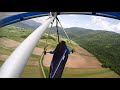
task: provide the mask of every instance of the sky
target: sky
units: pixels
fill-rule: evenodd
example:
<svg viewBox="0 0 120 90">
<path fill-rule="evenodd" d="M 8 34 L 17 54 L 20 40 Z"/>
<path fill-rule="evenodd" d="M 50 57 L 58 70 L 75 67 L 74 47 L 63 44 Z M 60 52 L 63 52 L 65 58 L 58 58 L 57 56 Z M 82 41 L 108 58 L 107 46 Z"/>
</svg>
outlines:
<svg viewBox="0 0 120 90">
<path fill-rule="evenodd" d="M 99 30 L 113 31 L 114 32 L 120 33 L 120 20 L 109 18 L 100 16 L 86 15 L 59 15 L 58 17 L 61 23 L 64 28 L 76 27 L 80 27 L 88 29 Z M 42 17 L 31 19 L 34 20 L 37 22 L 44 23 L 48 17 L 49 16 L 44 16 L 46 17 Z M 55 21 L 54 23 L 54 27 L 56 25 Z"/>
</svg>

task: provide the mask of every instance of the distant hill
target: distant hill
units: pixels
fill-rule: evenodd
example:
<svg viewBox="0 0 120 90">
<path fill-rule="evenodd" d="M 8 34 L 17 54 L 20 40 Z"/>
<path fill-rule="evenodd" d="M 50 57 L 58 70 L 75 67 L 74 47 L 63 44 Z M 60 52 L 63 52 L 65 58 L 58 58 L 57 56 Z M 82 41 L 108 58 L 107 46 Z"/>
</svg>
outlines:
<svg viewBox="0 0 120 90">
<path fill-rule="evenodd" d="M 34 27 L 35 29 L 39 27 L 41 24 L 42 23 L 39 23 L 33 20 L 26 20 L 22 22 L 25 24 L 29 24 L 27 25 Z"/>
<path fill-rule="evenodd" d="M 80 45 L 81 46 L 87 50 L 91 53 L 94 54 L 103 65 L 103 67 L 106 67 L 111 69 L 120 75 L 120 34 L 114 32 L 99 30 L 84 29 L 84 28 L 73 27 L 71 28 L 66 28 L 65 30 L 70 38 Z M 66 36 L 65 35 L 63 31 L 62 28 L 59 27 L 59 31 L 60 35 Z M 53 26 L 52 33 L 56 33 L 56 27 L 54 27 Z"/>
<path fill-rule="evenodd" d="M 35 30 L 37 28 L 42 24 L 32 20 L 26 20 L 24 21 L 18 22 L 11 25 L 15 26 L 27 29 L 31 29 Z"/>
<path fill-rule="evenodd" d="M 113 70 L 117 73 L 120 74 L 120 34 L 114 32 L 99 30 L 94 30 L 79 28 L 75 28 L 75 27 L 73 28 L 69 28 L 65 29 L 67 32 L 70 38 L 80 45 L 81 46 L 96 56 L 100 61 L 101 63 L 102 61 L 103 67 L 105 67 L 109 68 Z"/>
<path fill-rule="evenodd" d="M 89 34 L 87 33 L 91 33 L 95 31 L 94 30 L 82 28 L 76 27 L 73 27 L 69 28 L 64 28 L 66 32 L 69 36 L 70 37 L 72 38 L 73 36 L 73 38 L 78 37 L 84 35 L 82 36 Z M 60 27 L 58 27 L 59 33 L 60 35 L 65 36 L 65 34 L 62 28 Z M 51 33 L 57 33 L 56 27 L 54 27 L 51 29 Z M 48 28 L 48 30 L 49 30 L 49 29 Z"/>
</svg>

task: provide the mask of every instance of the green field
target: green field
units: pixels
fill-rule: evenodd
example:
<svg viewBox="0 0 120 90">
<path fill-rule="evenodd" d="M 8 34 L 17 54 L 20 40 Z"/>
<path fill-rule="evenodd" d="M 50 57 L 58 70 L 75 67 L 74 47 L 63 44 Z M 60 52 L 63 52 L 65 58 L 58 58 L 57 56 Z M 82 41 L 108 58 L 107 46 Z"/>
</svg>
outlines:
<svg viewBox="0 0 120 90">
<path fill-rule="evenodd" d="M 29 65 L 25 66 L 24 70 L 21 76 L 21 78 L 43 78 L 42 72 L 39 68 L 39 66 L 36 66 Z"/>
<path fill-rule="evenodd" d="M 105 68 L 101 69 L 76 69 L 76 70 L 68 68 L 65 68 L 63 75 L 63 78 L 68 78 L 66 77 L 75 78 L 82 78 L 91 77 L 89 78 L 93 77 L 92 78 L 96 77 L 101 78 L 99 77 L 104 78 L 116 78 L 120 77 L 120 76 L 116 74 L 115 76 L 114 72 L 109 69 Z M 108 76 L 103 76 L 106 74 Z"/>
<path fill-rule="evenodd" d="M 95 69 L 77 69 L 69 68 L 65 68 L 63 73 L 62 78 L 120 78 L 120 76 L 114 72 L 109 69 L 110 68 Z M 42 72 L 39 68 L 39 66 L 36 66 L 28 65 L 26 66 L 25 66 L 24 70 L 21 76 L 21 78 L 43 78 L 43 76 Z M 47 67 L 43 68 L 45 69 L 46 76 L 48 77 L 49 73 L 49 68 Z M 4 62 L 0 61 L 0 65 Z"/>
<path fill-rule="evenodd" d="M 87 50 L 87 51 L 91 53 L 103 64 L 102 66 L 106 68 L 109 68 L 114 71 L 120 75 L 120 33 L 119 33 L 114 32 L 114 29 L 112 33 L 112 31 L 100 30 L 96 30 L 81 28 L 77 27 L 73 27 L 71 28 L 67 28 L 65 29 L 70 37 L 83 48 Z M 60 32 L 62 33 L 64 32 Z M 65 34 L 61 34 L 63 35 Z"/>
<path fill-rule="evenodd" d="M 109 68 L 93 69 L 81 69 L 65 68 L 64 73 L 63 71 L 63 76 L 61 77 L 66 78 L 120 78 L 120 76 L 114 72 L 109 69 Z M 0 28 L 0 38 L 4 37 L 17 41 L 22 42 L 29 34 L 33 32 L 32 30 L 28 30 L 21 28 L 10 26 L 6 26 L 8 27 Z M 21 78 L 43 78 L 43 75 L 41 69 L 39 69 L 39 65 L 26 65 L 22 74 L 21 73 Z M 12 53 L 14 49 L 10 48 L 0 45 L 0 55 L 8 55 L 8 56 Z M 57 43 L 56 36 L 57 35 L 52 34 L 49 36 L 48 43 L 50 46 L 51 44 L 50 48 L 53 49 L 54 49 Z M 37 47 L 43 48 L 46 44 L 47 33 L 43 35 L 43 36 L 37 45 Z M 29 57 L 30 61 L 38 61 L 40 59 L 40 55 L 38 55 L 32 54 L 30 58 Z M 48 77 L 49 73 L 49 69 L 48 67 L 44 67 L 44 70 L 47 77 Z M 67 39 L 65 38 L 61 38 L 61 39 L 66 41 L 69 47 L 70 46 L 72 48 L 70 44 L 69 44 Z M 3 60 L 2 62 L 0 58 L 0 67 L 2 65 L 4 61 Z M 76 44 L 73 40 L 72 43 L 73 45 L 77 45 Z"/>
<path fill-rule="evenodd" d="M 108 68 L 104 68 L 98 69 L 90 68 L 92 69 L 79 68 L 75 69 L 77 68 L 73 69 L 75 68 L 65 68 L 63 72 L 62 78 L 120 78 L 120 76 L 113 71 L 112 71 Z M 48 78 L 49 72 L 49 68 L 47 67 L 46 66 L 45 71 Z"/>
</svg>

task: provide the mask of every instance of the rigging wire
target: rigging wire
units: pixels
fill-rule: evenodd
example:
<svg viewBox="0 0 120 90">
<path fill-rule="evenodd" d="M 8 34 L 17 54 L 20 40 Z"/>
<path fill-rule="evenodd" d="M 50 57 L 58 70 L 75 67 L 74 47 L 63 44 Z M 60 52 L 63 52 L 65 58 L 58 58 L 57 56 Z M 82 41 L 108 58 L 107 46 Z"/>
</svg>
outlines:
<svg viewBox="0 0 120 90">
<path fill-rule="evenodd" d="M 50 35 L 50 31 L 51 33 L 52 27 L 55 19 L 54 17 L 53 22 L 51 22 L 51 26 L 47 36 L 46 42 L 48 45 L 48 38 Z"/>
<path fill-rule="evenodd" d="M 74 50 L 75 50 L 72 43 L 71 43 L 70 39 L 62 25 L 58 18 L 56 16 L 56 18 L 63 30 L 65 34 L 69 41 L 69 42 L 71 45 L 73 49 Z"/>
<path fill-rule="evenodd" d="M 56 28 L 57 28 L 58 43 L 59 43 L 59 31 L 58 31 L 58 22 L 56 18 Z M 57 17 L 56 17 L 57 18 Z"/>
<path fill-rule="evenodd" d="M 48 39 L 50 35 L 51 30 L 55 19 L 56 19 L 56 24 L 57 32 L 58 42 L 59 44 L 59 37 L 58 24 L 59 23 L 63 30 L 68 39 L 70 44 L 71 44 L 71 45 L 74 50 L 73 44 L 71 42 L 69 37 L 63 27 L 58 18 L 57 17 L 53 19 L 53 22 L 51 22 L 51 26 L 47 36 L 46 43 L 47 44 L 44 48 L 44 50 L 41 56 L 40 55 L 39 64 L 39 69 L 43 69 L 42 70 L 42 72 L 45 79 L 46 77 L 45 73 L 42 62 L 44 58 L 44 57 L 46 54 L 47 49 L 48 45 Z M 42 68 L 40 68 L 40 67 L 41 67 Z M 41 70 L 39 70 L 39 71 L 40 71 Z"/>
</svg>

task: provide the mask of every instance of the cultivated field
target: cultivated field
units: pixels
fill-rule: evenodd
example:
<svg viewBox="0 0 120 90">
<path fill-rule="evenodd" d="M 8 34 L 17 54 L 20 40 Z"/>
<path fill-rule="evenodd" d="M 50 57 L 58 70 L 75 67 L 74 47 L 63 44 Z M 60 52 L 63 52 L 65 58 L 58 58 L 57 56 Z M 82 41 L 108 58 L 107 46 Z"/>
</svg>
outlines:
<svg viewBox="0 0 120 90">
<path fill-rule="evenodd" d="M 91 54 L 91 53 L 84 49 L 74 42 L 73 43 L 75 50 L 75 52 L 70 54 L 63 73 L 63 78 L 116 78 L 120 77 L 119 75 L 112 71 L 108 68 L 102 68 L 101 65 L 102 65 L 95 56 Z M 0 34 L 4 36 L 0 36 L 0 64 L 1 66 L 4 62 L 16 48 L 16 47 L 20 45 L 20 44 L 26 37 L 20 36 L 24 34 L 24 36 L 27 34 L 27 36 L 31 33 L 28 34 L 27 30 L 16 30 L 12 29 L 8 32 L 6 28 L 5 32 L 0 32 L 4 34 Z M 37 45 L 28 61 L 27 65 L 25 67 L 23 72 L 21 76 L 21 78 L 43 78 L 43 74 L 41 68 L 39 68 L 39 63 L 40 55 L 42 54 L 44 46 L 46 45 L 46 39 L 44 38 L 42 39 L 41 39 Z M 48 53 L 45 57 L 43 61 L 44 69 L 46 75 L 48 78 L 49 70 L 50 63 L 52 59 L 52 55 Z M 56 38 L 55 36 L 51 36 L 52 38 L 48 40 L 48 44 L 51 45 L 47 50 L 48 51 L 54 50 L 55 47 L 57 43 L 54 39 Z M 71 46 L 69 45 L 71 44 L 67 43 L 68 46 Z M 67 39 L 62 39 L 65 40 Z M 16 35 L 17 33 L 17 37 Z M 20 33 L 21 32 L 23 33 Z"/>
</svg>

